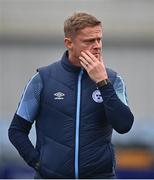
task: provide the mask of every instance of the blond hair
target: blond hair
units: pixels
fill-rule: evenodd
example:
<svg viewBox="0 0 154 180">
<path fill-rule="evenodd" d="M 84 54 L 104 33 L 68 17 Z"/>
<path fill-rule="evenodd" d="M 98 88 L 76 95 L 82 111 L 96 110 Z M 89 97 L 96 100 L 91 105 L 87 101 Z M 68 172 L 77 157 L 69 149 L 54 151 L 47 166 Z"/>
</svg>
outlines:
<svg viewBox="0 0 154 180">
<path fill-rule="evenodd" d="M 95 17 L 94 16 L 83 12 L 78 12 L 80 13 L 74 13 L 72 16 L 65 20 L 64 25 L 64 33 L 65 37 L 73 37 L 81 30 L 87 27 L 93 27 L 99 25 L 101 26 L 101 21 L 100 21 Z"/>
</svg>

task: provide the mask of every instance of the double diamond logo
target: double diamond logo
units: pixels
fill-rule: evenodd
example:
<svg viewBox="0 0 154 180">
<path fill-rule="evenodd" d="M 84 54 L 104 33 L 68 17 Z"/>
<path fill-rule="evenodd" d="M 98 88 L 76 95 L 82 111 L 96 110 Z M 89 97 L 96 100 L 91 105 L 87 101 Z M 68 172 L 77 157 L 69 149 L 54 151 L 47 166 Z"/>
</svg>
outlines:
<svg viewBox="0 0 154 180">
<path fill-rule="evenodd" d="M 60 100 L 64 99 L 65 94 L 61 92 L 56 92 L 58 93 L 54 93 L 54 97 L 55 95 L 54 99 L 56 100 Z"/>
</svg>

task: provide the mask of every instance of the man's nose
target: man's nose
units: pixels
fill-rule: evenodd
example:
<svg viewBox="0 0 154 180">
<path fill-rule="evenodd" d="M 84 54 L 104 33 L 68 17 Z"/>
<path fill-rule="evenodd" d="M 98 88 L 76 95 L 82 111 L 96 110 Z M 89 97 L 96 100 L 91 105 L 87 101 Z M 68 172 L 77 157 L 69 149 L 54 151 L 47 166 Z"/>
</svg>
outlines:
<svg viewBox="0 0 154 180">
<path fill-rule="evenodd" d="M 101 48 L 101 41 L 99 40 L 95 40 L 94 44 L 94 48 Z"/>
</svg>

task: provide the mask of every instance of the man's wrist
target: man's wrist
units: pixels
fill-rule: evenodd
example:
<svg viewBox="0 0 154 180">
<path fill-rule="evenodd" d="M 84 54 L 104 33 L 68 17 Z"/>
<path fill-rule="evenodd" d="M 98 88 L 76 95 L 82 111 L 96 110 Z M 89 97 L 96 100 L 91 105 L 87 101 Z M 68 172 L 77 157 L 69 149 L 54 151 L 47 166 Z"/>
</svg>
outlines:
<svg viewBox="0 0 154 180">
<path fill-rule="evenodd" d="M 105 86 L 110 83 L 112 82 L 108 79 L 104 79 L 104 80 L 97 82 L 96 84 L 98 88 Z"/>
<path fill-rule="evenodd" d="M 38 162 L 36 162 L 34 168 L 36 171 L 39 171 L 40 163 Z"/>
</svg>

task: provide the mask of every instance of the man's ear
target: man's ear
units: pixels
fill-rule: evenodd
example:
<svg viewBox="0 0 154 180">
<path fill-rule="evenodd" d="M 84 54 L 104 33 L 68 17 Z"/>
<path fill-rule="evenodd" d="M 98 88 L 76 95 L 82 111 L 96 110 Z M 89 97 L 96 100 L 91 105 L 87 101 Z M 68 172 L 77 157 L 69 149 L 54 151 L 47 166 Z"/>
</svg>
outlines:
<svg viewBox="0 0 154 180">
<path fill-rule="evenodd" d="M 67 49 L 72 49 L 73 45 L 71 38 L 66 38 L 65 36 L 64 41 L 64 43 Z"/>
</svg>

